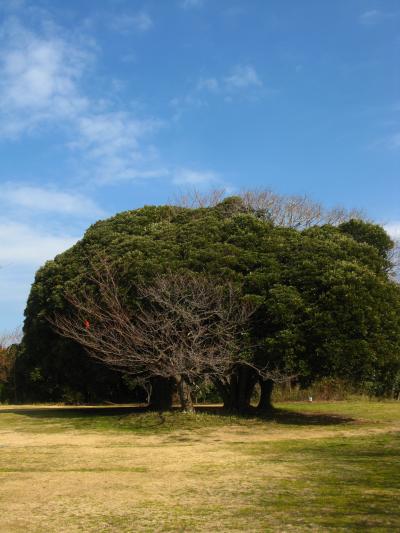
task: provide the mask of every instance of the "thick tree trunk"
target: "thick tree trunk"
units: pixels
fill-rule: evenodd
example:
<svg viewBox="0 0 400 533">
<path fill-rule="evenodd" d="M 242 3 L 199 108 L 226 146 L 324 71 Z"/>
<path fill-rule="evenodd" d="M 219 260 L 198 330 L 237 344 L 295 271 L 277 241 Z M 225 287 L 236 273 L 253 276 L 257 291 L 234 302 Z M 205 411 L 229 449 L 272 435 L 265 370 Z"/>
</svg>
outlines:
<svg viewBox="0 0 400 533">
<path fill-rule="evenodd" d="M 259 403 L 256 409 L 263 412 L 270 411 L 272 408 L 272 404 L 271 400 L 274 383 L 272 380 L 260 380 L 261 393 Z"/>
<path fill-rule="evenodd" d="M 152 387 L 149 405 L 150 409 L 159 411 L 170 410 L 172 407 L 172 399 L 174 388 L 174 381 L 170 379 L 159 377 L 154 377 L 151 381 L 151 385 Z"/>
<path fill-rule="evenodd" d="M 180 399 L 182 410 L 186 412 L 194 412 L 193 403 L 191 393 L 191 387 L 187 382 L 182 376 L 178 376 L 176 380 L 177 382 L 178 391 Z"/>
<path fill-rule="evenodd" d="M 224 401 L 224 409 L 244 413 L 249 409 L 251 396 L 256 382 L 257 382 L 257 376 L 256 372 L 247 366 L 243 365 L 236 368 L 235 372 L 230 376 L 229 385 L 222 386 L 217 384 L 218 389 Z"/>
<path fill-rule="evenodd" d="M 223 402 L 223 408 L 227 410 L 231 410 L 231 402 L 232 398 L 231 393 L 231 388 L 229 383 L 228 382 L 224 382 L 219 379 L 214 379 L 213 382 Z"/>
<path fill-rule="evenodd" d="M 237 411 L 239 408 L 239 377 L 237 372 L 236 372 L 230 376 L 230 399 L 228 409 L 233 411 Z"/>
<path fill-rule="evenodd" d="M 257 380 L 257 376 L 254 370 L 246 366 L 240 368 L 239 376 L 238 405 L 238 410 L 242 413 L 246 411 L 250 408 L 250 402 L 253 390 Z"/>
</svg>

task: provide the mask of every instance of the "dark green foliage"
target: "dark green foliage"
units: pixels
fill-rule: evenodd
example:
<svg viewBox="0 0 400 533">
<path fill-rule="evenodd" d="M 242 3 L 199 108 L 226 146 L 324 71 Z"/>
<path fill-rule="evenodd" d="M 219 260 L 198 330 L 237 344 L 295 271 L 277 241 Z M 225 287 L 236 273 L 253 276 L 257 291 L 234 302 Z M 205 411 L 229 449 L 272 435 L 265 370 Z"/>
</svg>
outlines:
<svg viewBox="0 0 400 533">
<path fill-rule="evenodd" d="M 339 228 L 342 232 L 351 236 L 358 242 L 368 244 L 375 247 L 379 252 L 382 257 L 386 258 L 391 249 L 393 248 L 394 244 L 393 242 L 385 231 L 381 226 L 374 224 L 365 222 L 361 220 L 352 219 L 347 222 L 342 223 Z"/>
<path fill-rule="evenodd" d="M 400 368 L 400 295 L 398 285 L 389 279 L 387 254 L 392 243 L 381 227 L 354 220 L 336 227 L 327 225 L 302 231 L 274 226 L 243 209 L 240 198 L 230 198 L 213 208 L 190 209 L 170 206 L 147 206 L 137 210 L 125 212 L 91 226 L 79 243 L 42 267 L 37 273 L 27 305 L 23 349 L 19 364 L 24 376 L 24 399 L 58 400 L 67 394 L 80 393 L 83 401 L 125 398 L 129 391 L 120 377 L 90 360 L 79 347 L 55 335 L 46 317 L 67 310 L 64 292 L 77 291 L 85 283 L 91 260 L 103 253 L 119 268 L 122 295 L 133 311 L 136 301 L 133 286 L 136 281 L 150 281 L 155 275 L 169 271 L 191 271 L 208 273 L 223 283 L 228 280 L 238 285 L 246 297 L 254 300 L 259 306 L 254 316 L 250 334 L 253 351 L 243 355 L 260 367 L 267 366 L 284 374 L 298 374 L 304 385 L 322 376 L 342 377 L 374 392 L 388 393 L 393 385 L 390 379 Z M 225 389 L 241 391 L 242 398 L 249 398 L 258 376 L 237 368 Z M 223 384 L 217 383 L 218 390 L 223 394 Z M 238 407 L 238 395 L 231 404 Z"/>
</svg>

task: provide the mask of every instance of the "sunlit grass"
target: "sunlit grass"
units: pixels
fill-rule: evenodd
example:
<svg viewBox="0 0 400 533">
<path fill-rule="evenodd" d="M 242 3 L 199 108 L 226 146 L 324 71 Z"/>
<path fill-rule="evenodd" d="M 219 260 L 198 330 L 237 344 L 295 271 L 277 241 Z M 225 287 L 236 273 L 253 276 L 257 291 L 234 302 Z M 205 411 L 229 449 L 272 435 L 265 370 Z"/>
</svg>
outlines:
<svg viewBox="0 0 400 533">
<path fill-rule="evenodd" d="M 352 401 L 348 402 L 279 404 L 276 411 L 265 417 L 227 415 L 214 408 L 194 414 L 175 412 L 160 414 L 129 408 L 0 410 L 0 531 L 12 532 L 25 531 L 42 532 L 44 523 L 48 531 L 94 531 L 98 532 L 165 531 L 397 531 L 400 524 L 400 404 L 395 402 Z"/>
</svg>

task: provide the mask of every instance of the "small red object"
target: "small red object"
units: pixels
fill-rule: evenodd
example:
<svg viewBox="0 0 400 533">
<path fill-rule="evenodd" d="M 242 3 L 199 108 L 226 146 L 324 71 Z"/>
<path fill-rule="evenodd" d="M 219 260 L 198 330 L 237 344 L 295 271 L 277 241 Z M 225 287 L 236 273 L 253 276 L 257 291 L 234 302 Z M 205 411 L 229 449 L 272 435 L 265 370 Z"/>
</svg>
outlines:
<svg viewBox="0 0 400 533">
<path fill-rule="evenodd" d="M 84 326 L 86 330 L 89 330 L 90 328 L 90 322 L 87 320 L 84 321 Z"/>
</svg>

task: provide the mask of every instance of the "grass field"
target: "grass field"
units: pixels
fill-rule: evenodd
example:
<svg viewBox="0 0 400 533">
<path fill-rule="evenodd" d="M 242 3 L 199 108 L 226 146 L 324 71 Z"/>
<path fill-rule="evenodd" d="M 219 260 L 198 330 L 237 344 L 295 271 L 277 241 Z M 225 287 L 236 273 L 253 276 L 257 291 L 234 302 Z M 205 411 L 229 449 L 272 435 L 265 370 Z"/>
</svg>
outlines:
<svg viewBox="0 0 400 533">
<path fill-rule="evenodd" d="M 400 404 L 393 402 L 354 402 L 280 404 L 270 419 L 227 417 L 214 407 L 193 415 L 176 412 L 161 415 L 126 406 L 116 408 L 0 407 L 0 529 L 2 533 L 25 531 L 36 532 L 235 531 L 400 531 Z"/>
</svg>

